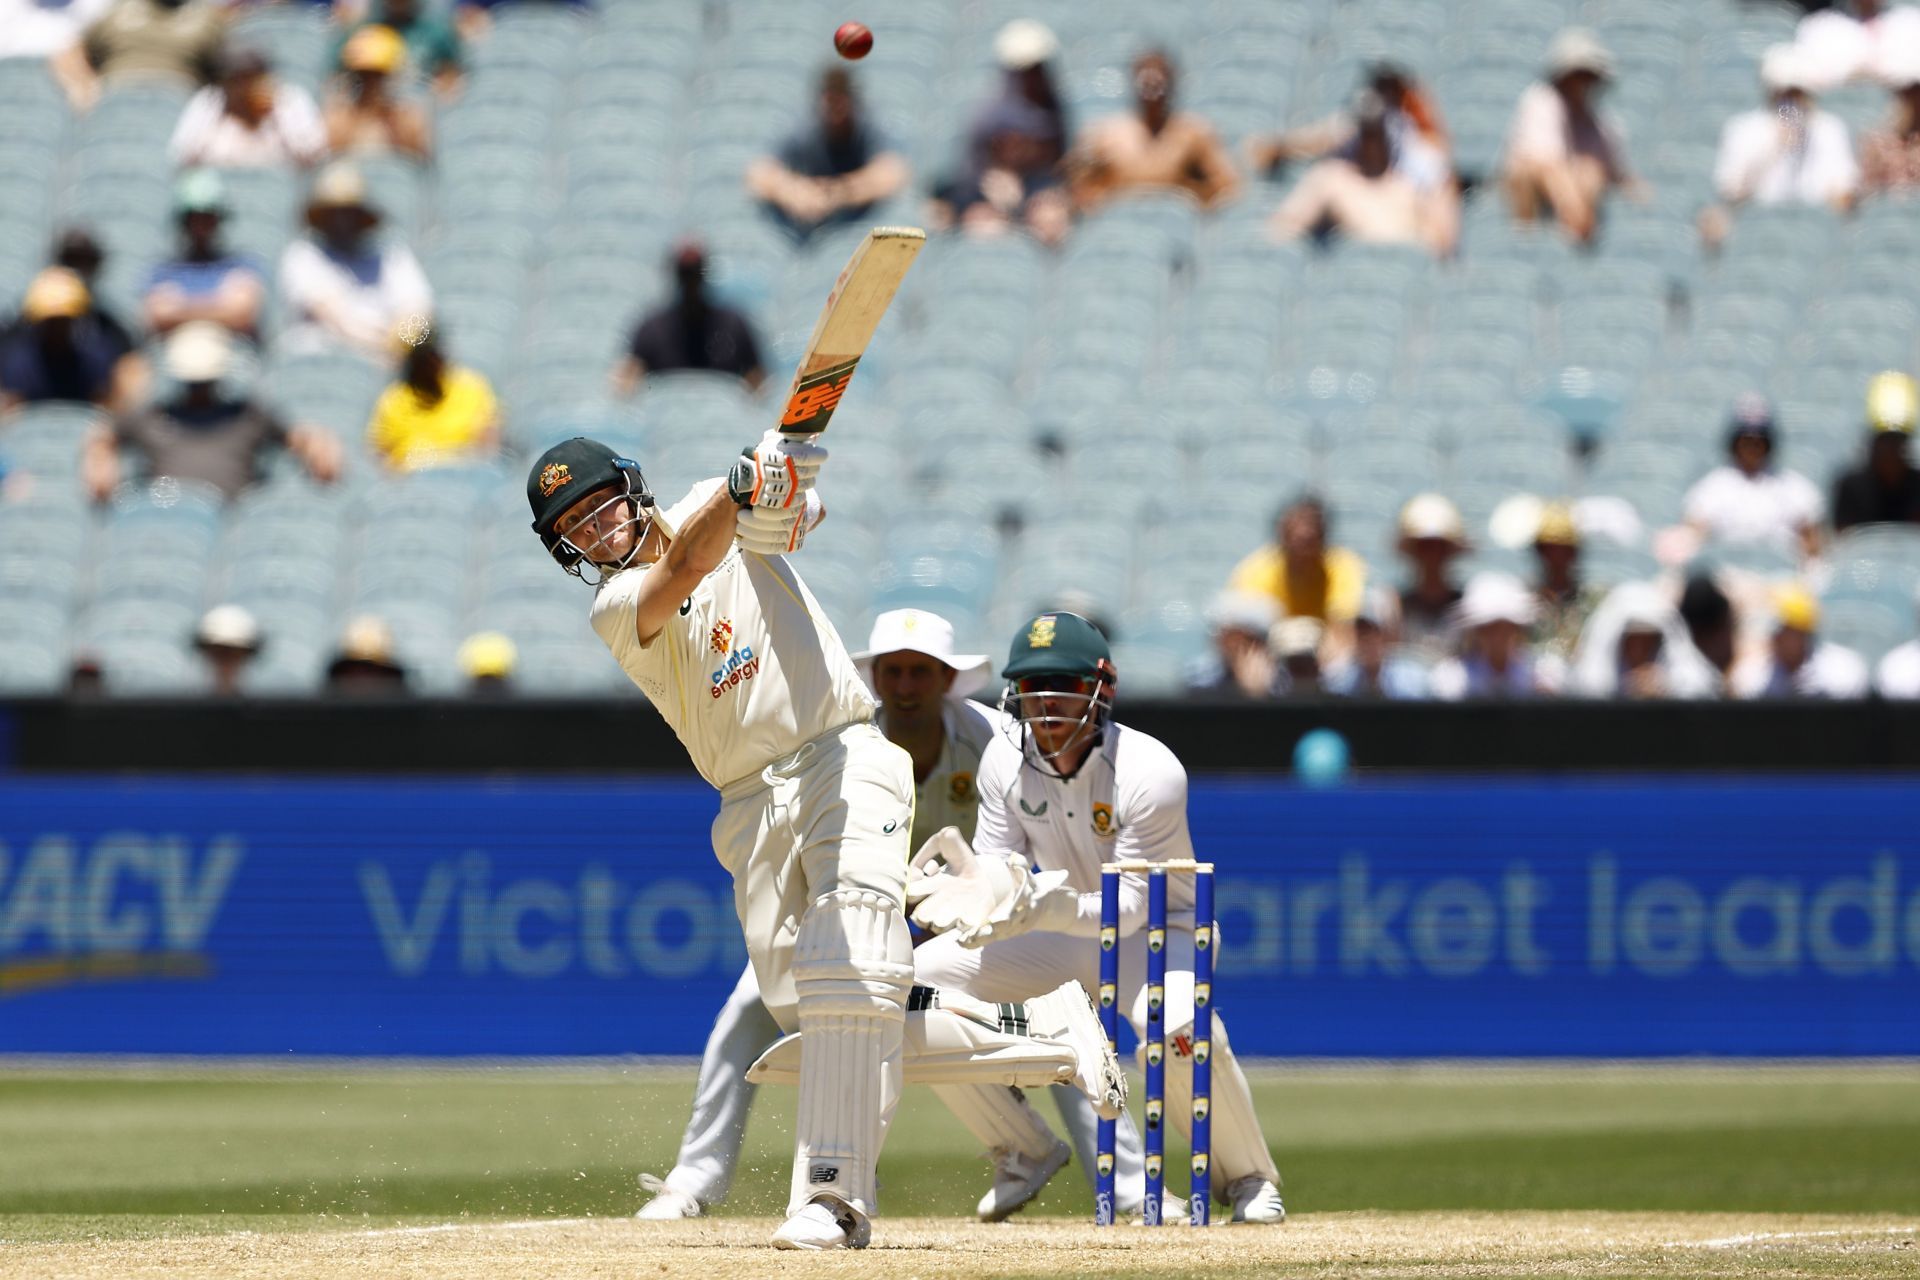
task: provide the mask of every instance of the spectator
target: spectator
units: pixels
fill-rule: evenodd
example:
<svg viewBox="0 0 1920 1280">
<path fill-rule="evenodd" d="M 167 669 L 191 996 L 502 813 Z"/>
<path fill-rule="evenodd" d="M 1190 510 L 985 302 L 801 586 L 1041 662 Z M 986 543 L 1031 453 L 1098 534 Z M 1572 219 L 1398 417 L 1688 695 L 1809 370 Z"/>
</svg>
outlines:
<svg viewBox="0 0 1920 1280">
<path fill-rule="evenodd" d="M 78 274 L 62 266 L 43 269 L 30 284 L 21 309 L 21 321 L 0 338 L 0 411 L 25 403 L 48 401 L 74 401 L 112 407 L 130 400 L 134 359 L 99 326 L 89 320 L 90 293 Z"/>
<path fill-rule="evenodd" d="M 239 605 L 224 604 L 207 611 L 195 631 L 194 645 L 206 664 L 208 675 L 208 692 L 214 696 L 229 698 L 243 694 L 242 683 L 248 667 L 257 659 L 262 646 L 258 623 L 251 612 Z"/>
<path fill-rule="evenodd" d="M 1824 206 L 1841 213 L 1850 209 L 1861 177 L 1844 121 L 1815 107 L 1803 61 L 1788 44 L 1769 48 L 1761 64 L 1761 82 L 1767 96 L 1765 106 L 1733 116 L 1723 129 L 1713 176 L 1719 203 L 1702 212 L 1700 222 L 1703 240 L 1710 248 L 1719 246 L 1730 230 L 1733 211 L 1748 203 L 1770 206 L 1794 204 Z"/>
<path fill-rule="evenodd" d="M 408 70 L 413 76 L 429 81 L 443 101 L 457 95 L 464 81 L 464 59 L 461 37 L 453 24 L 422 0 L 371 0 L 360 18 L 335 42 L 332 61 L 337 70 L 348 71 L 344 56 L 349 43 L 366 26 L 384 26 L 396 32 L 405 43 Z"/>
<path fill-rule="evenodd" d="M 1529 86 L 1521 95 L 1507 136 L 1502 181 L 1513 217 L 1527 223 L 1550 215 L 1578 242 L 1591 242 L 1597 233 L 1602 202 L 1612 188 L 1636 192 L 1639 184 L 1630 176 L 1619 128 L 1599 110 L 1598 98 L 1613 79 L 1613 57 L 1591 32 L 1573 27 L 1557 36 L 1549 52 L 1546 78 Z"/>
<path fill-rule="evenodd" d="M 1456 247 L 1459 227 L 1458 198 L 1450 182 L 1424 187 L 1392 164 L 1393 151 L 1385 105 L 1370 89 L 1361 94 L 1353 109 L 1356 131 L 1350 156 L 1345 151 L 1314 163 L 1272 217 L 1270 227 L 1276 239 L 1286 242 L 1326 229 L 1337 230 L 1348 239 L 1363 243 L 1416 244 L 1441 257 L 1450 256 Z"/>
<path fill-rule="evenodd" d="M 197 91 L 184 108 L 169 145 L 169 155 L 177 166 L 227 168 L 308 168 L 322 160 L 327 148 L 326 131 L 313 97 L 301 87 L 276 80 L 269 58 L 256 48 L 228 48 L 219 58 L 218 83 Z"/>
<path fill-rule="evenodd" d="M 472 697 L 498 697 L 511 694 L 517 665 L 517 649 L 510 638 L 501 633 L 489 631 L 474 634 L 462 643 L 456 655 L 456 661 L 467 682 L 466 692 Z"/>
<path fill-rule="evenodd" d="M 1189 675 L 1188 687 L 1191 692 L 1257 700 L 1269 697 L 1273 689 L 1277 670 L 1268 647 L 1268 634 L 1278 618 L 1278 609 L 1270 596 L 1228 590 L 1220 593 L 1206 611 L 1214 651 Z"/>
<path fill-rule="evenodd" d="M 980 125 L 989 133 L 984 166 L 970 173 L 952 193 L 962 228 L 972 234 L 994 235 L 1015 227 L 1023 228 L 1043 245 L 1056 246 L 1064 240 L 1071 224 L 1071 208 L 1058 163 L 1049 159 L 1047 117 L 1039 108 L 1021 102 L 1002 102 Z"/>
<path fill-rule="evenodd" d="M 84 321 L 96 327 L 118 358 L 132 356 L 136 365 L 141 362 L 137 345 L 131 331 L 111 308 L 102 303 L 97 293 L 97 284 L 105 262 L 105 251 L 90 231 L 78 226 L 65 229 L 57 236 L 53 248 L 52 264 L 73 271 L 88 289 L 89 299 Z"/>
<path fill-rule="evenodd" d="M 1435 100 L 1406 67 L 1388 60 L 1369 66 L 1365 87 L 1383 104 L 1391 150 L 1390 166 L 1424 192 L 1452 184 L 1450 139 Z M 1354 114 L 1344 111 L 1301 128 L 1252 140 L 1248 149 L 1255 171 L 1273 173 L 1292 159 L 1319 160 L 1333 155 L 1356 160 L 1358 123 Z"/>
<path fill-rule="evenodd" d="M 1564 503 L 1551 503 L 1543 507 L 1532 544 L 1538 572 L 1533 589 L 1539 614 L 1532 635 L 1538 653 L 1564 661 L 1570 661 L 1589 617 L 1604 593 L 1582 582 L 1580 572 L 1582 537 L 1572 509 Z"/>
<path fill-rule="evenodd" d="M 1055 168 L 1065 159 L 1069 134 L 1068 119 L 1056 85 L 1052 61 L 1060 48 L 1054 33 L 1042 23 L 1023 18 L 1007 22 L 996 35 L 994 53 L 1004 75 L 998 95 L 977 113 L 969 133 L 969 168 L 977 173 L 989 166 L 996 110 L 1003 107 L 1030 109 L 1022 120 L 1038 151 L 1037 162 Z"/>
<path fill-rule="evenodd" d="M 1226 590 L 1272 599 L 1281 615 L 1314 617 L 1327 624 L 1330 657 L 1343 655 L 1350 646 L 1352 620 L 1359 609 L 1366 582 L 1366 562 L 1349 549 L 1328 546 L 1328 522 L 1324 504 L 1315 496 L 1298 497 L 1275 517 L 1275 541 L 1250 553 L 1233 570 Z"/>
<path fill-rule="evenodd" d="M 1469 580 L 1456 614 L 1462 635 L 1459 655 L 1445 659 L 1432 670 L 1428 686 L 1433 696 L 1445 700 L 1496 698 L 1529 698 L 1552 695 L 1559 689 L 1558 664 L 1534 659 L 1526 635 L 1536 619 L 1537 609 L 1533 596 L 1519 579 L 1501 572 L 1483 572 Z"/>
<path fill-rule="evenodd" d="M 316 176 L 305 214 L 314 235 L 290 244 L 281 260 L 279 288 L 289 325 L 280 342 L 285 350 L 346 349 L 377 360 L 387 356 L 390 338 L 403 318 L 432 313 L 432 292 L 418 261 L 403 244 L 378 242 L 372 234 L 381 217 L 368 203 L 364 177 L 347 162 L 334 162 Z"/>
<path fill-rule="evenodd" d="M 408 472 L 491 460 L 499 452 L 501 415 L 492 388 L 483 376 L 468 368 L 451 364 L 441 350 L 438 333 L 426 322 L 403 324 L 396 340 L 402 354 L 398 380 L 382 393 L 374 409 L 368 432 L 370 446 L 391 471 Z"/>
<path fill-rule="evenodd" d="M 1881 697 L 1907 700 L 1920 699 L 1920 639 L 1907 641 L 1888 652 L 1876 668 L 1875 687 Z M 1920 606 L 1920 597 L 1915 603 Z"/>
<path fill-rule="evenodd" d="M 77 43 L 84 31 L 108 11 L 113 0 L 0 0 L 0 59 L 51 59 Z"/>
<path fill-rule="evenodd" d="M 1920 388 L 1908 374 L 1889 371 L 1875 375 L 1868 386 L 1868 446 L 1863 463 L 1840 474 L 1835 483 L 1832 518 L 1836 532 L 1867 523 L 1920 523 L 1920 476 L 1909 459 L 1909 444 L 1920 414 Z"/>
<path fill-rule="evenodd" d="M 1802 20 L 1796 32 L 1795 47 L 1809 67 L 1815 90 L 1825 92 L 1851 80 L 1868 79 L 1878 74 L 1885 63 L 1920 41 L 1920 12 L 1908 5 L 1879 0 L 1852 0 L 1850 14 L 1837 2 Z"/>
<path fill-rule="evenodd" d="M 326 672 L 325 685 L 327 692 L 335 696 L 351 698 L 399 696 L 407 693 L 407 672 L 395 655 L 392 629 L 384 619 L 373 615 L 359 615 L 349 621 Z"/>
<path fill-rule="evenodd" d="M 1737 628 L 1732 602 L 1710 577 L 1703 574 L 1687 579 L 1678 608 L 1692 646 L 1707 662 L 1715 681 L 1712 693 L 1717 696 L 1725 692 L 1728 679 L 1735 664 Z"/>
<path fill-rule="evenodd" d="M 1859 653 L 1818 638 L 1819 608 L 1813 596 L 1803 588 L 1792 587 L 1779 592 L 1775 600 L 1776 622 L 1767 651 L 1736 665 L 1730 682 L 1735 695 L 1745 699 L 1803 697 L 1826 698 L 1855 698 L 1867 696 L 1870 686 L 1868 666 Z"/>
<path fill-rule="evenodd" d="M 153 268 L 144 288 L 143 312 L 147 327 L 156 335 L 166 335 L 185 323 L 209 320 L 244 338 L 256 339 L 266 291 L 263 273 L 253 260 L 228 252 L 220 237 L 227 214 L 224 185 L 216 172 L 196 169 L 183 175 L 175 186 L 174 209 L 180 232 L 178 256 Z"/>
<path fill-rule="evenodd" d="M 360 28 L 347 42 L 341 54 L 346 76 L 330 92 L 324 113 L 328 148 L 335 154 L 394 152 L 423 163 L 431 159 L 431 128 L 425 111 L 415 102 L 404 100 L 394 93 L 394 77 L 405 62 L 405 43 L 391 27 L 373 25 Z"/>
<path fill-rule="evenodd" d="M 117 0 L 113 7 L 83 31 L 79 39 L 54 57 L 50 66 L 76 112 L 87 112 L 100 98 L 103 83 L 122 78 L 159 77 L 201 86 L 214 82 L 225 23 L 224 12 L 210 0 Z"/>
<path fill-rule="evenodd" d="M 1211 209 L 1237 196 L 1241 181 L 1227 150 L 1212 125 L 1197 114 L 1175 111 L 1175 73 L 1168 55 L 1156 50 L 1139 55 L 1133 66 L 1134 113 L 1111 116 L 1090 126 L 1066 161 L 1074 200 L 1080 209 L 1092 209 L 1121 194 L 1138 189 L 1175 189 L 1185 191 Z"/>
<path fill-rule="evenodd" d="M 1025 18 L 1008 22 L 995 37 L 995 55 L 1004 72 L 999 92 L 977 112 L 971 125 L 963 171 L 942 198 L 952 216 L 974 233 L 997 233 L 1011 226 L 1023 226 L 1044 244 L 1059 244 L 1070 226 L 1070 208 L 1063 183 L 1068 124 L 1049 62 L 1058 53 L 1058 40 L 1044 24 Z"/>
<path fill-rule="evenodd" d="M 1442 495 L 1427 492 L 1410 499 L 1400 512 L 1397 551 L 1410 564 L 1411 581 L 1396 594 L 1396 609 L 1400 622 L 1400 639 L 1411 655 L 1430 666 L 1450 653 L 1455 629 L 1455 612 L 1464 595 L 1453 576 L 1453 565 L 1467 550 L 1463 521 L 1456 506 Z"/>
<path fill-rule="evenodd" d="M 212 321 L 195 321 L 178 327 L 165 342 L 162 368 L 180 387 L 174 398 L 118 418 L 112 427 L 95 427 L 85 444 L 81 477 L 95 501 L 107 500 L 122 480 L 120 447 L 139 456 L 142 473 L 150 477 L 168 476 L 211 485 L 232 499 L 258 479 L 264 457 L 273 447 L 284 447 L 297 458 L 314 479 L 327 484 L 338 476 L 341 461 L 338 441 L 322 428 L 286 424 L 259 402 L 228 393 L 222 382 L 232 373 L 235 352 L 230 332 Z"/>
<path fill-rule="evenodd" d="M 804 239 L 822 228 L 862 219 L 874 207 L 905 188 L 910 173 L 904 157 L 865 118 L 850 75 L 843 67 L 827 68 L 819 80 L 816 118 L 783 141 L 776 154 L 759 157 L 749 165 L 745 178 L 749 192 L 768 205 L 777 222 L 797 238 Z"/>
<path fill-rule="evenodd" d="M 1685 522 L 1700 537 L 1710 542 L 1741 544 L 1763 543 L 1810 557 L 1818 553 L 1824 504 L 1816 486 L 1801 474 L 1774 466 L 1777 432 L 1772 407 L 1763 396 L 1749 392 L 1736 399 L 1728 429 L 1727 446 L 1730 463 L 1712 469 L 1687 492 L 1684 504 Z"/>
<path fill-rule="evenodd" d="M 1326 628 L 1318 619 L 1303 616 L 1280 618 L 1273 626 L 1268 642 L 1276 667 L 1272 693 L 1279 697 L 1308 698 L 1319 697 L 1323 693 L 1319 652 Z"/>
<path fill-rule="evenodd" d="M 1595 611 L 1578 644 L 1567 685 L 1572 695 L 1589 698 L 1656 699 L 1695 699 L 1715 696 L 1720 680 L 1706 659 L 1694 647 L 1679 613 L 1660 590 L 1649 583 L 1626 583 L 1612 591 Z"/>
<path fill-rule="evenodd" d="M 622 397 L 630 396 L 651 372 L 687 369 L 708 369 L 740 377 L 750 391 L 757 391 L 765 378 L 760 349 L 751 324 L 744 314 L 712 299 L 707 290 L 707 256 L 703 244 L 689 238 L 676 247 L 670 266 L 675 286 L 675 298 L 647 316 L 634 328 L 627 350 L 610 375 L 614 391 Z"/>
<path fill-rule="evenodd" d="M 1368 588 L 1353 623 L 1354 636 L 1351 654 L 1330 664 L 1323 681 L 1324 689 L 1335 696 L 1407 700 L 1426 697 L 1426 670 L 1400 653 L 1397 636 L 1397 605 L 1393 594 L 1381 587 Z"/>
<path fill-rule="evenodd" d="M 1882 75 L 1893 96 L 1893 117 L 1886 125 L 1865 135 L 1860 146 L 1861 194 L 1911 193 L 1920 186 L 1920 39 L 1886 59 Z"/>
</svg>

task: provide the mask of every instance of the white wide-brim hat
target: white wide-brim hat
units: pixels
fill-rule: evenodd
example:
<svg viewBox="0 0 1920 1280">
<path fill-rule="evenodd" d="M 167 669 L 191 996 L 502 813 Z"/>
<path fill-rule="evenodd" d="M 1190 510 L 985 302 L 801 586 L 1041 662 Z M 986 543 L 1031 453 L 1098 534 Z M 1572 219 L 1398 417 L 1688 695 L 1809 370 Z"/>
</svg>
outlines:
<svg viewBox="0 0 1920 1280">
<path fill-rule="evenodd" d="M 877 616 L 866 649 L 851 656 L 871 680 L 871 663 L 878 655 L 908 651 L 931 657 L 956 671 L 956 677 L 948 696 L 965 697 L 984 686 L 990 675 L 990 655 L 954 652 L 954 630 L 952 624 L 939 615 L 923 610 L 909 608 L 884 612 Z"/>
</svg>

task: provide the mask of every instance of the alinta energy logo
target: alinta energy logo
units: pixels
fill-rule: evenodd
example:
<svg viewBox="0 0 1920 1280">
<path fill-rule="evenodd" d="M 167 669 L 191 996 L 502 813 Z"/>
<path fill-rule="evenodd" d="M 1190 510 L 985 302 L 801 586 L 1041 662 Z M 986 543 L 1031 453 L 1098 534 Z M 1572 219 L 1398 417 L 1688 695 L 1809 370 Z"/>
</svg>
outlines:
<svg viewBox="0 0 1920 1280">
<path fill-rule="evenodd" d="M 63 833 L 45 833 L 17 846 L 0 841 L 0 1001 L 85 983 L 209 979 L 216 967 L 203 948 L 245 855 L 242 841 L 232 836 L 216 836 L 197 849 L 183 836 L 120 830 L 83 842 Z"/>
</svg>

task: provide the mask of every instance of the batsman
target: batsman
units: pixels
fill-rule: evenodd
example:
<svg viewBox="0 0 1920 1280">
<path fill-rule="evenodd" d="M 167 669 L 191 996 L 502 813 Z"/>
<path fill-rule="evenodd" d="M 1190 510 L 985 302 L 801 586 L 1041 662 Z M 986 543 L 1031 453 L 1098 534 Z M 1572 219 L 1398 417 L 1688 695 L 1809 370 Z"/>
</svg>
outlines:
<svg viewBox="0 0 1920 1280">
<path fill-rule="evenodd" d="M 714 852 L 733 877 L 736 905 L 760 996 L 798 1054 L 796 1148 L 788 1218 L 773 1237 L 776 1247 L 805 1249 L 864 1247 L 877 1206 L 875 1165 L 904 1080 L 1032 1086 L 1077 1082 L 1109 1118 L 1124 1108 L 1125 1081 L 1083 988 L 1065 987 L 1009 1016 L 982 1002 L 914 990 L 912 949 L 904 909 L 915 786 L 913 760 L 874 726 L 875 704 L 833 628 L 788 560 L 824 511 L 812 486 L 827 452 L 817 444 L 773 432 L 738 458 L 725 478 L 705 481 L 669 510 L 659 511 L 638 464 L 593 439 L 573 438 L 545 451 L 527 478 L 534 529 L 560 566 L 594 585 L 592 627 L 687 747 L 696 769 L 722 796 L 711 834 Z M 636 839 L 645 839 L 644 815 L 635 815 Z"/>
<path fill-rule="evenodd" d="M 1039 614 L 1018 631 L 1003 672 L 1008 729 L 983 752 L 978 778 L 979 812 L 969 875 L 942 874 L 940 885 L 920 898 L 912 919 L 940 933 L 914 952 L 919 980 L 988 1001 L 1020 1000 L 1073 979 L 1098 984 L 1102 864 L 1119 861 L 1181 861 L 1194 859 L 1187 819 L 1187 778 L 1179 760 L 1159 740 L 1112 722 L 1112 701 L 1118 677 L 1106 639 L 1091 622 L 1070 612 Z M 1277 1168 L 1263 1136 L 1246 1078 L 1234 1058 L 1224 1021 L 1216 1013 L 1212 1041 L 1212 1163 L 1235 1222 L 1278 1223 L 1285 1219 Z M 1166 1111 L 1185 1129 L 1192 1105 L 1194 899 L 1190 882 L 1176 877 L 1170 885 L 1164 1020 L 1169 1040 Z M 1139 1035 L 1146 1029 L 1145 947 L 1121 945 L 1118 1005 Z M 1121 878 L 1121 936 L 1136 935 L 1146 923 L 1147 877 L 1129 873 Z"/>
</svg>

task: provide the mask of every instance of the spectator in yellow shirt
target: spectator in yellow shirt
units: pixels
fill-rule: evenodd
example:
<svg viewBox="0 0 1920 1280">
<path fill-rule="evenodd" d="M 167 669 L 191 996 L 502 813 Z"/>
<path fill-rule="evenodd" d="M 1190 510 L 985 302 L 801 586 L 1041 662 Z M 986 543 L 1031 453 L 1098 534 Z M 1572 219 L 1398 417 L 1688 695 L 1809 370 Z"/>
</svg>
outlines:
<svg viewBox="0 0 1920 1280">
<path fill-rule="evenodd" d="M 451 363 L 441 351 L 437 334 L 424 319 L 417 317 L 403 324 L 398 340 L 403 352 L 398 380 L 381 394 L 369 425 L 369 444 L 391 470 L 403 472 L 489 461 L 498 453 L 500 428 L 498 404 L 489 383 L 478 372 Z"/>
<path fill-rule="evenodd" d="M 1232 571 L 1227 590 L 1274 599 L 1282 617 L 1311 617 L 1325 623 L 1327 653 L 1343 655 L 1351 642 L 1351 624 L 1360 607 L 1367 577 L 1364 559 L 1349 549 L 1327 546 L 1327 519 L 1324 503 L 1310 494 L 1294 500 L 1277 516 L 1275 541 L 1252 552 Z"/>
</svg>

